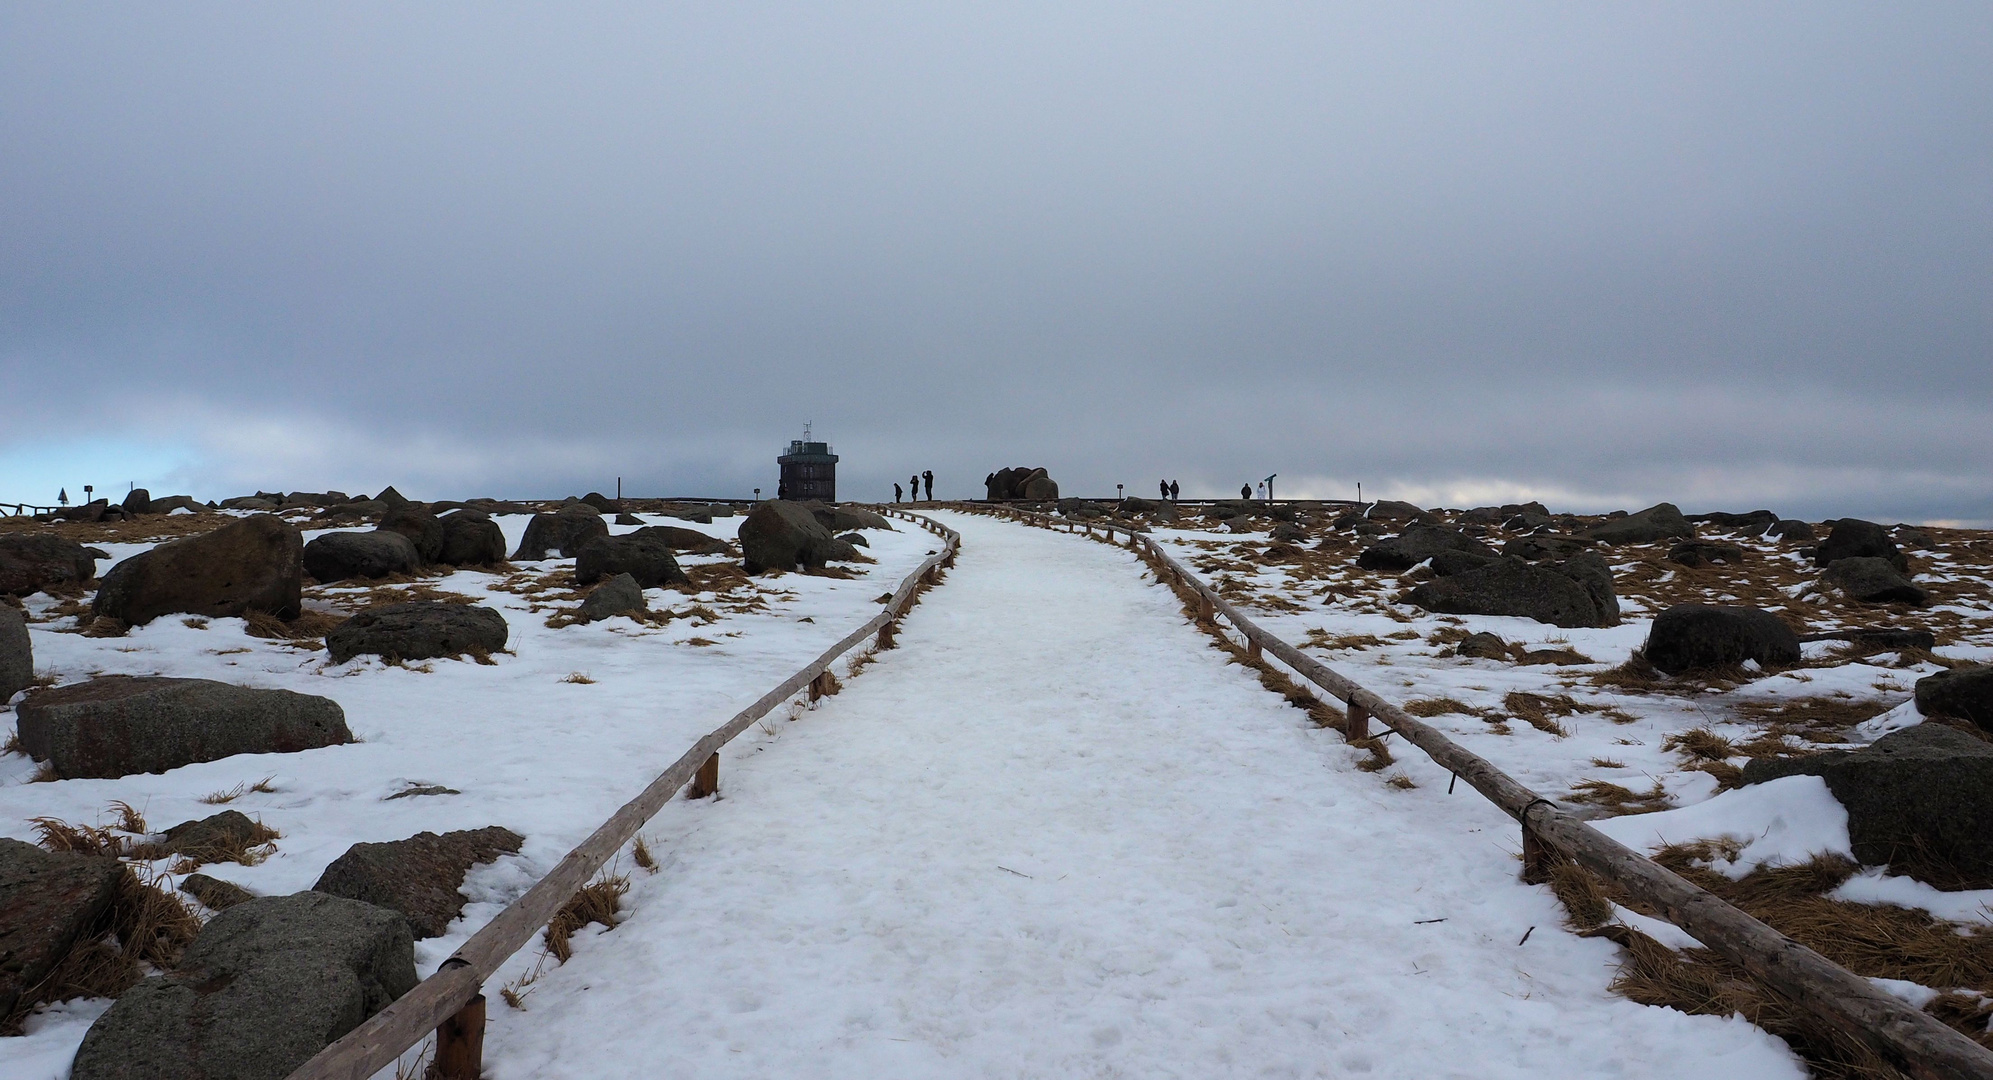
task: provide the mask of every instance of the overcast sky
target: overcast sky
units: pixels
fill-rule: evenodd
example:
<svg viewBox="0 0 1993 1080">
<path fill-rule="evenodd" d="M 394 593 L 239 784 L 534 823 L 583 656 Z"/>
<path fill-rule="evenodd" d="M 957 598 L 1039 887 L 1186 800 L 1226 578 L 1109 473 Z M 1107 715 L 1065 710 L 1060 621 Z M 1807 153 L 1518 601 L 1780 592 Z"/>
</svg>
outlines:
<svg viewBox="0 0 1993 1080">
<path fill-rule="evenodd" d="M 977 495 L 989 470 L 1046 465 L 1068 493 L 1150 492 L 1164 475 L 1202 496 L 1277 472 L 1280 496 L 1395 495 L 1448 506 L 1534 497 L 1574 511 L 1649 504 L 1918 521 L 1993 518 L 1993 4 L 1106 4 L 1027 5 L 159 5 L 7 4 L 0 17 L 0 500 L 51 500 L 58 485 L 222 497 L 257 489 L 399 489 L 415 497 L 540 496 L 599 490 L 739 496 L 774 489 L 774 455 L 809 422 L 836 446 L 845 498 L 888 498 L 891 479 L 931 467 L 942 495 Z"/>
</svg>

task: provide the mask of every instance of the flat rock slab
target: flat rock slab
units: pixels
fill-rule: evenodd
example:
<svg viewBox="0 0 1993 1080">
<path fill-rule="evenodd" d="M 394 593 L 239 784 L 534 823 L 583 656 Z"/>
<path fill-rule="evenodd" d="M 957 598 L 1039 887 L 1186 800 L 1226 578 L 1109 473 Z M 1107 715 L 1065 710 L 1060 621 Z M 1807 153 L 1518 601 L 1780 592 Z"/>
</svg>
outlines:
<svg viewBox="0 0 1993 1080">
<path fill-rule="evenodd" d="M 1849 834 L 1855 858 L 1867 865 L 1895 864 L 1948 888 L 1960 885 L 1979 887 L 1993 880 L 1993 745 L 1964 732 L 1938 723 L 1925 723 L 1890 734 L 1859 750 L 1823 752 L 1809 757 L 1751 761 L 1742 772 L 1746 784 L 1792 775 L 1820 775 L 1849 815 Z"/>
<path fill-rule="evenodd" d="M 654 588 L 689 580 L 677 563 L 670 545 L 659 537 L 642 535 L 647 529 L 635 534 L 598 538 L 581 549 L 576 559 L 575 578 L 577 584 L 583 585 L 624 574 L 631 575 L 639 588 Z"/>
<path fill-rule="evenodd" d="M 396 913 L 364 903 L 314 892 L 244 901 L 214 916 L 184 953 L 178 971 L 142 980 L 99 1017 L 84 1037 L 72 1067 L 71 1080 L 281 1080 L 319 1051 L 417 984 L 408 924 Z"/>
<path fill-rule="evenodd" d="M 299 530 L 274 516 L 260 513 L 206 533 L 171 541 L 122 561 L 105 574 L 93 604 L 93 614 L 115 618 L 135 627 L 167 613 L 183 613 L 219 617 L 240 616 L 252 611 L 267 612 L 283 619 L 295 619 L 301 610 L 302 540 Z"/>
<path fill-rule="evenodd" d="M 634 537 L 655 538 L 674 550 L 695 554 L 728 554 L 732 549 L 726 541 L 698 531 L 675 526 L 645 526 L 628 535 Z"/>
<path fill-rule="evenodd" d="M 35 989 L 77 942 L 97 924 L 110 903 L 125 870 L 116 858 L 68 853 L 53 853 L 14 839 L 0 838 L 0 1019 L 10 1015 L 25 994 Z"/>
<path fill-rule="evenodd" d="M 186 875 L 180 882 L 178 890 L 192 897 L 211 910 L 218 912 L 254 899 L 255 895 L 238 885 L 199 873 Z"/>
<path fill-rule="evenodd" d="M 1602 584 L 1589 565 L 1567 572 L 1564 568 L 1531 564 L 1507 556 L 1486 565 L 1422 583 L 1405 596 L 1405 601 L 1430 611 L 1453 614 L 1520 616 L 1562 627 L 1590 627 L 1615 625 L 1618 621 L 1618 605 L 1611 589 L 1610 571 L 1604 571 Z"/>
<path fill-rule="evenodd" d="M 519 851 L 524 838 L 506 829 L 495 827 L 439 834 L 423 832 L 402 841 L 356 844 L 327 867 L 312 891 L 368 902 L 399 913 L 407 919 L 416 939 L 441 936 L 468 901 L 459 890 L 470 867 Z"/>
<path fill-rule="evenodd" d="M 377 578 L 415 571 L 422 560 L 414 543 L 398 531 L 377 530 L 372 532 L 331 532 L 320 535 L 304 546 L 302 560 L 303 569 L 322 584 L 354 579 Z"/>
<path fill-rule="evenodd" d="M 32 693 L 16 707 L 21 746 L 35 759 L 49 762 L 60 778 L 111 778 L 138 773 L 162 772 L 179 766 L 242 754 L 297 752 L 354 741 L 340 706 L 330 699 L 283 690 L 250 688 L 202 679 L 109 676 Z"/>
<path fill-rule="evenodd" d="M 370 654 L 390 659 L 415 660 L 501 651 L 508 640 L 509 629 L 502 614 L 489 607 L 440 601 L 421 601 L 370 608 L 352 617 L 325 636 L 332 663 L 342 663 L 357 655 Z"/>
<path fill-rule="evenodd" d="M 1840 557 L 1826 566 L 1821 575 L 1822 581 L 1835 587 L 1854 600 L 1865 603 L 1904 603 L 1921 606 L 1928 598 L 1928 594 L 1887 559 L 1873 556 Z"/>
</svg>

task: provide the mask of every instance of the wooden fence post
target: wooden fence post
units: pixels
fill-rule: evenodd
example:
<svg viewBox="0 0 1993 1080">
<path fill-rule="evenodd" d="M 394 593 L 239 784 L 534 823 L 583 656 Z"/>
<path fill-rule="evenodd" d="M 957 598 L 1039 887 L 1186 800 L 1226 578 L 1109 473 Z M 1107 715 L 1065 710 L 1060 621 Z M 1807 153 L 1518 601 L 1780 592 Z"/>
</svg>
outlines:
<svg viewBox="0 0 1993 1080">
<path fill-rule="evenodd" d="M 885 622 L 878 632 L 874 647 L 881 651 L 896 648 L 894 638 L 896 627 L 896 620 Z"/>
<path fill-rule="evenodd" d="M 1215 618 L 1215 608 L 1208 595 L 1200 591 L 1198 595 L 1198 620 L 1203 623 L 1212 623 Z"/>
<path fill-rule="evenodd" d="M 719 789 L 719 757 L 716 751 L 700 766 L 687 792 L 687 799 L 698 799 L 716 795 Z"/>
<path fill-rule="evenodd" d="M 1254 661 L 1258 661 L 1262 660 L 1262 648 L 1258 637 L 1248 637 L 1247 648 L 1249 658 Z"/>
<path fill-rule="evenodd" d="M 1368 739 L 1370 714 L 1364 707 L 1352 699 L 1347 703 L 1345 733 L 1346 741 L 1353 742 Z"/>
<path fill-rule="evenodd" d="M 478 993 L 459 1011 L 437 1028 L 433 1063 L 435 1076 L 440 1080 L 479 1080 L 482 1070 L 482 1045 L 486 1024 L 486 998 Z"/>
<path fill-rule="evenodd" d="M 1542 841 L 1535 830 L 1524 824 L 1522 828 L 1522 880 L 1529 884 L 1543 884 L 1549 882 L 1556 857 L 1554 850 Z"/>
</svg>

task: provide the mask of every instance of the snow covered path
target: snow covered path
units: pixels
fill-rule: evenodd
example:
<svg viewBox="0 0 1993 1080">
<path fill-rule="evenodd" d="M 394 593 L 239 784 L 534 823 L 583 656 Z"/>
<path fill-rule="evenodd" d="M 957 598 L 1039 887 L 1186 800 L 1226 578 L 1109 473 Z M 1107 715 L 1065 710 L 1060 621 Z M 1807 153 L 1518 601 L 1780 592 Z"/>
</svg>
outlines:
<svg viewBox="0 0 1993 1080">
<path fill-rule="evenodd" d="M 1518 883 L 1514 824 L 1464 788 L 1448 797 L 1444 773 L 1407 792 L 1353 768 L 1358 756 L 1212 649 L 1130 554 L 1069 537 L 965 515 L 947 516 L 965 537 L 957 569 L 911 613 L 896 650 L 778 735 L 724 756 L 720 799 L 669 805 L 645 832 L 663 870 L 635 876 L 622 927 L 576 940 L 576 957 L 532 986 L 523 1012 L 494 1003 L 486 1057 L 490 1077 L 1145 1076 L 1779 1077 L 1804 1075 L 1782 1043 L 1744 1023 L 1638 1006 L 1607 994 L 1615 948 L 1563 932 L 1549 892 Z"/>
</svg>

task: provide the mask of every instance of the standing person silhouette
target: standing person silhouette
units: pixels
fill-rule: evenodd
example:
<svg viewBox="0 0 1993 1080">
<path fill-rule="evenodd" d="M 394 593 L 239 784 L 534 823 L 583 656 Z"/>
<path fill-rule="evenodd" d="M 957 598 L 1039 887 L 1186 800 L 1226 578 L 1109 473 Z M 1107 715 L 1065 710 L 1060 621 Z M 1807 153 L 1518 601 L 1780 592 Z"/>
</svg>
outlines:
<svg viewBox="0 0 1993 1080">
<path fill-rule="evenodd" d="M 1169 485 L 1167 480 L 1159 481 L 1160 496 L 1164 500 L 1168 500 L 1170 496 Z"/>
<path fill-rule="evenodd" d="M 1180 501 L 1180 490 L 1178 482 L 1171 480 L 1168 486 L 1168 496 L 1171 501 Z"/>
<path fill-rule="evenodd" d="M 902 486 L 896 482 L 893 486 L 894 488 L 894 500 L 895 504 L 901 504 L 903 492 Z"/>
<path fill-rule="evenodd" d="M 1252 488 L 1250 484 L 1244 484 L 1241 489 L 1241 496 L 1242 500 L 1250 500 L 1252 495 Z"/>
<path fill-rule="evenodd" d="M 931 470 L 924 470 L 922 474 L 926 487 L 926 495 L 927 501 L 933 501 L 934 497 L 933 488 L 933 474 Z"/>
<path fill-rule="evenodd" d="M 910 501 L 919 501 L 920 495 L 920 478 L 917 473 L 910 477 L 909 484 L 911 491 L 911 497 Z"/>
</svg>

